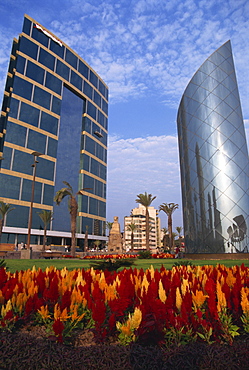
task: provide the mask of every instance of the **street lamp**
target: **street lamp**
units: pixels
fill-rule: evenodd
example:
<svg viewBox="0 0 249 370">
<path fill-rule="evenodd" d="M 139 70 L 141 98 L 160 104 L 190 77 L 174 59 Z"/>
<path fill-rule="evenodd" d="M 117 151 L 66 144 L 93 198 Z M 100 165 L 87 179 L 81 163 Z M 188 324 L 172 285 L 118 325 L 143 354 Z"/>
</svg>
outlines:
<svg viewBox="0 0 249 370">
<path fill-rule="evenodd" d="M 30 241 L 32 222 L 32 216 L 34 197 L 35 184 L 36 170 L 36 166 L 38 162 L 37 159 L 37 157 L 41 156 L 43 154 L 36 151 L 35 151 L 31 153 L 34 157 L 34 163 L 32 164 L 33 170 L 32 190 L 31 193 L 31 199 L 29 212 L 28 227 L 27 245 L 27 249 L 30 249 Z"/>
</svg>

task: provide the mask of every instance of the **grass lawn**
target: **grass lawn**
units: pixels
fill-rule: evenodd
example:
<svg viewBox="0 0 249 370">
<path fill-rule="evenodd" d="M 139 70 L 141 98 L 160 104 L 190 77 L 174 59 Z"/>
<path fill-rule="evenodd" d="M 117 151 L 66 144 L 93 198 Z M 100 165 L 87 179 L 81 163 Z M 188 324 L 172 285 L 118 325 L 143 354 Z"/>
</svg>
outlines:
<svg viewBox="0 0 249 370">
<path fill-rule="evenodd" d="M 42 259 L 34 259 L 28 260 L 22 259 L 6 259 L 6 264 L 9 272 L 13 272 L 17 271 L 30 269 L 34 266 L 37 268 L 45 269 L 50 266 L 54 266 L 58 269 L 61 269 L 65 267 L 69 270 L 87 268 L 89 268 L 91 262 L 94 262 L 94 260 L 64 259 L 54 259 L 50 260 Z M 153 265 L 154 269 L 160 269 L 163 264 L 166 269 L 171 269 L 173 264 L 176 262 L 186 261 L 187 260 L 176 259 L 136 259 L 134 263 L 133 267 L 145 269 L 150 268 L 151 265 Z M 249 260 L 191 260 L 192 265 L 212 265 L 223 264 L 228 267 L 236 265 L 240 266 L 243 262 L 249 268 Z"/>
</svg>

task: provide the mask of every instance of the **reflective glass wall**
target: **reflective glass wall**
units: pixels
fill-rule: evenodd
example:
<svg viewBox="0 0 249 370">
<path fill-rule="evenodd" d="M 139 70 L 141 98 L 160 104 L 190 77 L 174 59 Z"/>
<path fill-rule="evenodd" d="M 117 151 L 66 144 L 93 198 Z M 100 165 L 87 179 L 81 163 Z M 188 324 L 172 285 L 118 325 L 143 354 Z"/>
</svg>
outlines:
<svg viewBox="0 0 249 370">
<path fill-rule="evenodd" d="M 106 205 L 107 130 L 108 116 L 108 87 L 90 66 L 71 49 L 29 16 L 25 16 L 22 33 L 13 43 L 2 108 L 0 123 L 0 152 L 4 158 L 0 163 L 0 200 L 13 205 L 15 209 L 7 215 L 5 227 L 25 229 L 28 225 L 28 215 L 30 205 L 34 158 L 32 154 L 35 150 L 41 154 L 38 158 L 35 187 L 32 229 L 40 230 L 44 227 L 37 213 L 42 210 L 50 210 L 54 212 L 54 219 L 49 228 L 56 232 L 70 232 L 70 220 L 68 215 L 67 198 L 62 206 L 56 206 L 53 200 L 56 191 L 64 186 L 63 181 L 69 182 L 76 193 L 83 188 L 83 195 L 78 198 L 79 208 L 77 233 L 84 234 L 87 226 L 89 234 L 105 236 Z"/>
<path fill-rule="evenodd" d="M 179 144 L 182 191 L 183 212 L 186 247 L 188 253 L 232 253 L 248 251 L 249 247 L 249 166 L 248 151 L 237 83 L 235 73 L 230 41 L 228 41 L 211 55 L 198 70 L 189 83 L 182 97 L 177 116 Z"/>
</svg>

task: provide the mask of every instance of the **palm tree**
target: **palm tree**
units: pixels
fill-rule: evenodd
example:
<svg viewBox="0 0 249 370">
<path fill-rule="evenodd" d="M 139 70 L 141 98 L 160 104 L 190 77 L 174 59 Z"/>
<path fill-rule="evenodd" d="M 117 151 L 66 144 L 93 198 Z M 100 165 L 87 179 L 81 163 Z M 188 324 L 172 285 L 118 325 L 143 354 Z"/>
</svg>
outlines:
<svg viewBox="0 0 249 370">
<path fill-rule="evenodd" d="M 171 252 L 172 250 L 173 245 L 172 224 L 172 215 L 175 210 L 178 209 L 179 205 L 175 203 L 163 203 L 163 204 L 159 206 L 159 211 L 164 211 L 168 217 L 168 222 L 169 240 L 169 245 Z"/>
<path fill-rule="evenodd" d="M 167 235 L 166 237 L 168 230 L 165 226 L 163 229 L 162 227 L 163 235 L 163 240 L 162 238 L 163 243 L 163 247 L 164 251 L 166 250 L 167 246 Z"/>
<path fill-rule="evenodd" d="M 43 245 L 42 251 L 45 251 L 46 241 L 47 243 L 47 238 L 46 234 L 47 232 L 47 228 L 48 224 L 52 221 L 53 217 L 53 215 L 52 211 L 44 210 L 40 211 L 42 212 L 38 212 L 39 217 L 40 217 L 43 222 L 44 226 L 44 230 Z"/>
<path fill-rule="evenodd" d="M 179 240 L 181 239 L 181 233 L 183 228 L 180 226 L 178 226 L 175 228 L 178 234 Z"/>
<path fill-rule="evenodd" d="M 71 245 L 71 254 L 74 258 L 75 257 L 76 247 L 76 225 L 78 210 L 78 205 L 77 201 L 76 196 L 82 194 L 83 189 L 78 191 L 75 195 L 73 192 L 73 190 L 71 186 L 68 182 L 64 181 L 62 182 L 67 186 L 57 191 L 54 200 L 58 206 L 64 198 L 64 197 L 69 196 L 69 203 L 68 201 L 69 206 L 69 210 L 71 217 L 71 240 L 72 238 Z"/>
<path fill-rule="evenodd" d="M 138 199 L 137 197 L 136 202 L 140 204 L 145 207 L 146 211 L 146 250 L 148 251 L 150 250 L 149 243 L 149 213 L 148 208 L 156 197 L 155 195 L 153 198 L 152 194 L 147 194 L 147 192 L 143 193 L 145 194 L 141 194 L 137 195 Z"/>
<path fill-rule="evenodd" d="M 9 212 L 15 209 L 13 206 L 7 203 L 5 203 L 1 201 L 0 202 L 0 213 L 1 217 L 0 222 L 0 241 L 1 239 L 2 231 L 4 223 L 6 217 Z"/>
<path fill-rule="evenodd" d="M 134 232 L 137 227 L 137 225 L 133 223 L 131 223 L 127 225 L 127 230 L 130 231 L 131 231 L 131 252 L 135 251 L 134 250 Z"/>
<path fill-rule="evenodd" d="M 112 229 L 113 222 L 106 222 L 106 227 L 109 231 L 110 234 L 110 230 Z"/>
</svg>

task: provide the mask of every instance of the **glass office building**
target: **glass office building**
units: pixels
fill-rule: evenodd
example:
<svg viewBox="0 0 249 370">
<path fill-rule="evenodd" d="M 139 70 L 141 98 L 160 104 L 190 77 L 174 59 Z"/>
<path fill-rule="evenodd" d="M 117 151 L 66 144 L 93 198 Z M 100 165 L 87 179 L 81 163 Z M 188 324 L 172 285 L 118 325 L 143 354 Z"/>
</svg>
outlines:
<svg viewBox="0 0 249 370">
<path fill-rule="evenodd" d="M 38 213 L 42 210 L 53 210 L 54 218 L 48 230 L 51 242 L 55 244 L 68 244 L 70 236 L 70 216 L 66 197 L 58 207 L 53 201 L 56 191 L 64 187 L 63 181 L 67 181 L 73 188 L 75 193 L 82 188 L 84 192 L 78 198 L 79 209 L 77 225 L 78 245 L 83 243 L 84 233 L 88 227 L 89 239 L 105 240 L 106 202 L 107 144 L 108 103 L 108 88 L 101 78 L 82 58 L 50 32 L 25 14 L 22 33 L 13 43 L 2 108 L 0 126 L 0 153 L 4 159 L 0 161 L 0 200 L 16 208 L 7 215 L 3 231 L 2 242 L 14 243 L 24 241 L 27 233 L 33 175 L 34 152 L 39 152 L 38 162 L 36 168 L 31 244 L 37 244 L 44 228 Z"/>
<path fill-rule="evenodd" d="M 240 101 L 230 41 L 228 41 L 211 55 L 198 70 L 189 83 L 181 99 L 177 117 L 179 144 L 182 191 L 183 215 L 186 246 L 186 251 L 190 253 L 226 253 L 247 252 L 249 247 L 249 159 Z"/>
</svg>

